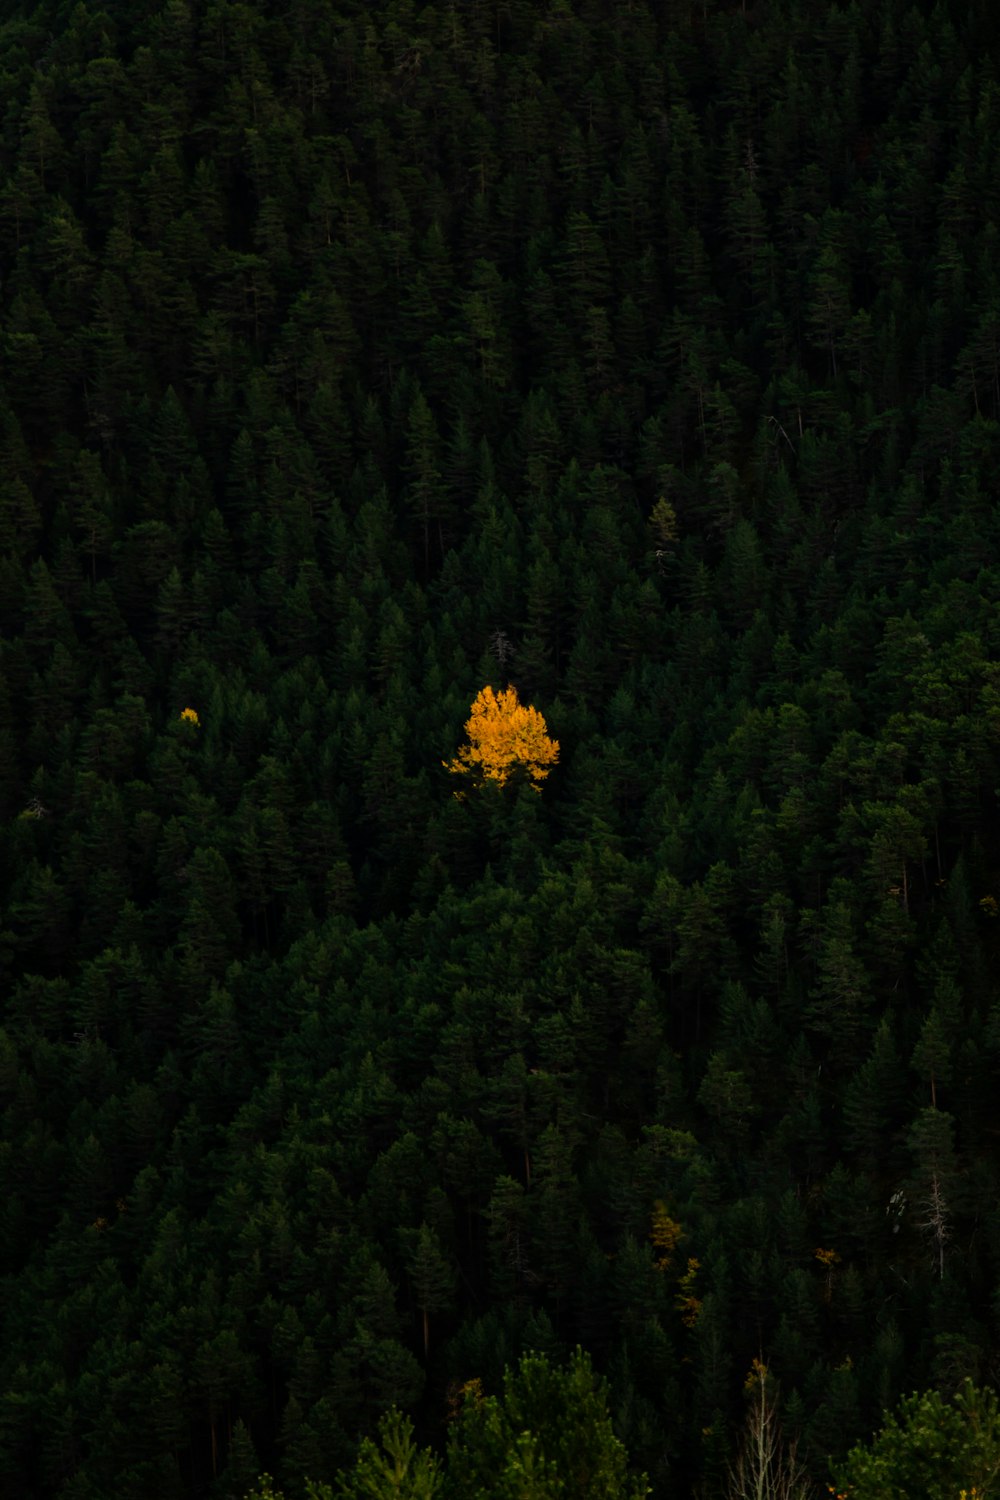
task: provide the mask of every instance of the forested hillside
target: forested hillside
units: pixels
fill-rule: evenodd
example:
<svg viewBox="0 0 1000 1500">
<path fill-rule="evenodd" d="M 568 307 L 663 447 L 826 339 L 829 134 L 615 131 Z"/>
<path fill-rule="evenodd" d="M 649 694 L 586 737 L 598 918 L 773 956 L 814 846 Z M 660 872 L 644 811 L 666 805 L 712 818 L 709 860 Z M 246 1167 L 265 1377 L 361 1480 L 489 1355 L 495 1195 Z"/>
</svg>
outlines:
<svg viewBox="0 0 1000 1500">
<path fill-rule="evenodd" d="M 438 1453 L 469 1389 L 493 1394 L 530 1349 L 561 1370 L 579 1344 L 606 1381 L 615 1433 L 659 1500 L 723 1500 L 754 1359 L 765 1361 L 784 1429 L 818 1487 L 905 1392 L 994 1383 L 1000 1371 L 1000 509 L 1000 39 L 991 0 L 281 0 L 7 0 L 0 36 L 0 1488 L 20 1500 L 239 1500 L 267 1468 L 292 1500 L 347 1466 L 393 1404 Z M 547 773 L 455 788 L 472 703 L 512 685 L 559 747 Z"/>
</svg>

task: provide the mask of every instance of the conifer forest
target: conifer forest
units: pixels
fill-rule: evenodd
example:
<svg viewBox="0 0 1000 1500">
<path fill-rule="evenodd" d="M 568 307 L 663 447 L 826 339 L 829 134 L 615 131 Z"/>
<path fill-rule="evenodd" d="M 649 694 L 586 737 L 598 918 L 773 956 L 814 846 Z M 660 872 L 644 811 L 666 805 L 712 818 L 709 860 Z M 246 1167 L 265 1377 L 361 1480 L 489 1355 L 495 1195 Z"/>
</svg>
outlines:
<svg viewBox="0 0 1000 1500">
<path fill-rule="evenodd" d="M 1000 1495 L 1000 11 L 992 0 L 3 0 L 0 4 L 0 1494 L 13 1500 L 243 1500 L 247 1496 L 508 1500 L 957 1500 Z"/>
</svg>

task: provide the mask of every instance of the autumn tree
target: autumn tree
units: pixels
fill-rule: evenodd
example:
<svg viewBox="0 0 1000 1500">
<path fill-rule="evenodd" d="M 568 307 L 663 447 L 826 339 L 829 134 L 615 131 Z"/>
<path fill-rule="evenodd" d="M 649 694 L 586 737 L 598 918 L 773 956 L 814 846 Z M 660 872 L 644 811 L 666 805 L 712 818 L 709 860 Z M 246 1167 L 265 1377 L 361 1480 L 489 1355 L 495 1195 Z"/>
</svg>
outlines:
<svg viewBox="0 0 1000 1500">
<path fill-rule="evenodd" d="M 472 776 L 476 782 L 492 781 L 504 786 L 521 770 L 526 774 L 536 791 L 558 759 L 559 743 L 549 737 L 543 715 L 531 705 L 521 705 L 515 687 L 509 687 L 497 693 L 488 685 L 480 691 L 472 706 L 471 715 L 465 726 L 469 741 L 452 761 L 443 763 L 452 773 Z"/>
<path fill-rule="evenodd" d="M 783 1441 L 780 1424 L 771 1391 L 767 1367 L 756 1358 L 744 1386 L 749 1403 L 741 1444 L 730 1472 L 727 1494 L 729 1500 L 807 1500 L 814 1491 L 796 1457 L 795 1445 L 788 1445 Z"/>
</svg>

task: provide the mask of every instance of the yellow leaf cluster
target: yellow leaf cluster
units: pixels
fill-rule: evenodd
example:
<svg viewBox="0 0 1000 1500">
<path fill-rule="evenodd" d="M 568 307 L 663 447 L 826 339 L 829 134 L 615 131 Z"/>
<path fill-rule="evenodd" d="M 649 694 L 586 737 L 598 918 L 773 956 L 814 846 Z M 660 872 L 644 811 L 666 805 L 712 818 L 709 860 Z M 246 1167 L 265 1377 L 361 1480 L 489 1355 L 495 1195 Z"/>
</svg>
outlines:
<svg viewBox="0 0 1000 1500">
<path fill-rule="evenodd" d="M 694 1288 L 701 1262 L 694 1258 L 688 1258 L 686 1271 L 679 1281 L 675 1305 L 685 1326 L 692 1328 L 698 1321 L 702 1308 L 702 1300 L 695 1295 Z"/>
<path fill-rule="evenodd" d="M 194 723 L 196 725 L 200 724 L 199 714 L 191 707 L 187 707 L 180 713 L 180 719 Z"/>
<path fill-rule="evenodd" d="M 456 1420 L 466 1406 L 481 1407 L 485 1400 L 481 1377 L 474 1377 L 462 1383 L 453 1383 L 448 1392 L 448 1412 L 449 1420 Z"/>
<path fill-rule="evenodd" d="M 659 1253 L 655 1264 L 658 1270 L 666 1270 L 670 1263 L 674 1251 L 683 1234 L 682 1226 L 670 1216 L 665 1205 L 660 1199 L 654 1203 L 651 1219 L 650 1239 L 654 1247 Z"/>
<path fill-rule="evenodd" d="M 752 1362 L 750 1369 L 744 1382 L 744 1393 L 752 1396 L 758 1389 L 765 1387 L 768 1377 L 768 1366 L 756 1356 Z"/>
<path fill-rule="evenodd" d="M 537 709 L 520 703 L 515 687 L 508 687 L 497 694 L 488 684 L 478 694 L 471 708 L 471 716 L 465 726 L 469 742 L 451 762 L 443 762 L 448 770 L 457 774 L 468 774 L 504 785 L 519 768 L 523 769 L 536 791 L 558 759 L 559 743 L 548 736 L 544 717 Z"/>
<path fill-rule="evenodd" d="M 826 1273 L 823 1295 L 826 1302 L 830 1302 L 832 1298 L 833 1276 L 835 1266 L 839 1264 L 841 1260 L 839 1253 L 834 1249 L 820 1247 L 814 1250 L 814 1257 Z"/>
</svg>

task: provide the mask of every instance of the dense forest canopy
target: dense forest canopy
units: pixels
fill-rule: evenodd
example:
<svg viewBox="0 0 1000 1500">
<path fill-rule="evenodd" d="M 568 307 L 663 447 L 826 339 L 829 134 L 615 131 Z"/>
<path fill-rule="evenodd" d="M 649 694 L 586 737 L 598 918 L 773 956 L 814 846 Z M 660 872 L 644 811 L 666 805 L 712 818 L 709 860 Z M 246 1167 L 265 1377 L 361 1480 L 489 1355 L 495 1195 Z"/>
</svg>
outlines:
<svg viewBox="0 0 1000 1500">
<path fill-rule="evenodd" d="M 781 1430 L 818 1486 L 903 1395 L 996 1381 L 1000 1351 L 1000 983 L 1000 176 L 1000 38 L 989 0 L 439 0 L 26 0 L 3 8 L 0 48 L 0 1490 L 27 1500 L 241 1500 L 266 1468 L 292 1500 L 374 1452 L 379 1428 L 445 1454 L 471 1381 L 493 1402 L 529 1350 L 555 1371 L 586 1350 L 617 1438 L 658 1497 L 727 1497 L 755 1360 L 764 1361 Z M 535 708 L 558 751 L 542 778 L 450 775 L 484 688 Z"/>
</svg>

